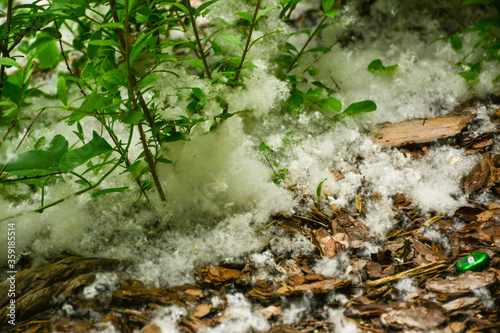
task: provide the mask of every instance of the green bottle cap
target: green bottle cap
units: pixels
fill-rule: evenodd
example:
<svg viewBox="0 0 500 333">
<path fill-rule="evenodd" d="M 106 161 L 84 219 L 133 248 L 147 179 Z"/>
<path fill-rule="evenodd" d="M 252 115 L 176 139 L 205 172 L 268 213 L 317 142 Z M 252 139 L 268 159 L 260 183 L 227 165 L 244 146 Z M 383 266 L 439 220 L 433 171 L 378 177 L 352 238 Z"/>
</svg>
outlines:
<svg viewBox="0 0 500 333">
<path fill-rule="evenodd" d="M 478 272 L 484 270 L 488 265 L 490 261 L 490 257 L 486 253 L 482 252 L 475 252 L 462 259 L 457 263 L 456 268 L 458 272 L 463 273 L 467 271 L 474 271 Z"/>
</svg>

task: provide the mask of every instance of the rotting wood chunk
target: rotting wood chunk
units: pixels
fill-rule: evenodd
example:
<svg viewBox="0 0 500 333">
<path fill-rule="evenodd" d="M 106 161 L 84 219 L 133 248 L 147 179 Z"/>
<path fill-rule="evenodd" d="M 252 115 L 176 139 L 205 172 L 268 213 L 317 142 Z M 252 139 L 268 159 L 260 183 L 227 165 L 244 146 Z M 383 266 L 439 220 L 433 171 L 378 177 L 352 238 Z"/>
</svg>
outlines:
<svg viewBox="0 0 500 333">
<path fill-rule="evenodd" d="M 496 274 L 492 271 L 474 272 L 469 271 L 456 277 L 449 277 L 442 279 L 431 280 L 426 283 L 426 288 L 430 291 L 454 297 L 464 295 L 475 289 L 490 286 L 497 282 Z"/>
<path fill-rule="evenodd" d="M 246 268 L 242 270 L 231 269 L 217 266 L 209 266 L 205 267 L 198 267 L 195 272 L 195 276 L 201 277 L 200 284 L 205 285 L 214 285 L 219 286 L 223 285 L 225 286 L 233 284 L 242 285 L 246 285 L 250 283 L 251 279 L 250 277 L 251 269 Z"/>
<path fill-rule="evenodd" d="M 488 153 L 475 165 L 469 174 L 464 182 L 464 186 L 468 193 L 471 194 L 480 193 L 491 188 L 499 182 L 500 171 L 498 167 L 500 166 L 500 155 Z"/>
<path fill-rule="evenodd" d="M 475 116 L 470 113 L 461 113 L 459 114 L 451 114 L 431 119 L 417 119 L 383 126 L 374 136 L 373 143 L 385 146 L 399 147 L 409 144 L 419 144 L 431 142 L 437 139 L 452 137 L 460 133 Z"/>
<path fill-rule="evenodd" d="M 150 303 L 163 304 L 174 304 L 182 306 L 196 301 L 203 297 L 203 291 L 196 286 L 188 284 L 177 287 L 172 287 L 165 289 L 159 289 L 145 285 L 141 282 L 136 280 L 128 279 L 121 282 L 113 295 L 113 303 L 138 304 Z"/>
<path fill-rule="evenodd" d="M 446 322 L 447 318 L 443 314 L 437 307 L 428 308 L 423 306 L 410 305 L 406 304 L 402 304 L 395 308 L 390 309 L 383 314 L 380 319 L 383 325 L 399 329 L 409 327 L 424 330 L 429 330 L 437 327 Z"/>
</svg>

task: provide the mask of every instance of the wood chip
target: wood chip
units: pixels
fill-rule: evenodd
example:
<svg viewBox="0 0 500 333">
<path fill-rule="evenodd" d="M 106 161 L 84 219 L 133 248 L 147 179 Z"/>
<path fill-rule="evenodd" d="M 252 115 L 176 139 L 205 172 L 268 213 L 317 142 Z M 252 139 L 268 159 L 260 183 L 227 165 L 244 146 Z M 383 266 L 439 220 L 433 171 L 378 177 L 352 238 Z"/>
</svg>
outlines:
<svg viewBox="0 0 500 333">
<path fill-rule="evenodd" d="M 394 124 L 389 124 L 382 127 L 374 136 L 373 142 L 380 145 L 397 147 L 409 144 L 422 143 L 426 143 L 434 141 L 437 139 L 452 137 L 460 133 L 465 127 L 475 116 L 470 113 L 462 113 L 460 114 L 451 114 L 431 119 L 417 119 Z"/>
<path fill-rule="evenodd" d="M 424 330 L 429 330 L 437 327 L 444 323 L 447 319 L 438 308 L 434 308 L 430 309 L 422 306 L 410 306 L 407 308 L 403 308 L 391 309 L 382 315 L 380 319 L 383 325 L 399 329 L 409 327 Z"/>
<path fill-rule="evenodd" d="M 439 279 L 428 281 L 425 287 L 429 290 L 437 293 L 446 294 L 450 296 L 458 296 L 466 294 L 475 289 L 490 286 L 497 282 L 496 274 L 492 271 L 476 272 L 471 272 L 470 271 L 455 277 L 448 277 L 444 279 Z"/>
<path fill-rule="evenodd" d="M 500 163 L 500 155 L 488 153 L 475 165 L 467 177 L 464 182 L 464 186 L 469 194 L 480 193 L 490 188 L 496 184 L 499 180 L 500 171 L 497 167 Z"/>
</svg>

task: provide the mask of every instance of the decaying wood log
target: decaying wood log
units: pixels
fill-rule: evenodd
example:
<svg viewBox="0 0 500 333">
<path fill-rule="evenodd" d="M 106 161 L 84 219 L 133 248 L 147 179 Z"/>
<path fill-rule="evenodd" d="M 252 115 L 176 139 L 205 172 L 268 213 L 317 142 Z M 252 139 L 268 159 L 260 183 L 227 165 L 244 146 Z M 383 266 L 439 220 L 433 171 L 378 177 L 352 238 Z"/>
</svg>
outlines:
<svg viewBox="0 0 500 333">
<path fill-rule="evenodd" d="M 409 144 L 419 144 L 431 142 L 437 139 L 452 137 L 460 133 L 475 116 L 470 113 L 454 113 L 443 116 L 430 119 L 418 119 L 392 124 L 384 125 L 374 136 L 373 142 L 378 145 L 397 147 Z"/>
<path fill-rule="evenodd" d="M 96 272 L 110 271 L 116 271 L 132 263 L 129 261 L 107 259 L 97 259 L 78 257 L 69 257 L 55 263 L 24 270 L 15 275 L 16 300 L 15 304 L 17 321 L 25 319 L 39 312 L 42 312 L 61 303 L 77 289 L 83 286 L 91 284 L 95 279 Z M 10 285 L 10 280 L 8 279 L 0 283 L 0 325 L 6 323 L 9 317 L 7 317 L 8 309 L 7 307 L 11 298 L 7 296 Z"/>
</svg>

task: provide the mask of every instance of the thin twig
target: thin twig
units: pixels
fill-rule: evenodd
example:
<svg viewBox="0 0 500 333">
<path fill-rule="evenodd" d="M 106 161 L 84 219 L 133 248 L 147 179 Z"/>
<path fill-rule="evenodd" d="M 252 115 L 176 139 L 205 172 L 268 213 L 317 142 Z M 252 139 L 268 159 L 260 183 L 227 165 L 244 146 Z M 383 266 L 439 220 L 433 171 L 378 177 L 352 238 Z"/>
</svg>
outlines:
<svg viewBox="0 0 500 333">
<path fill-rule="evenodd" d="M 53 16 L 54 21 L 54 25 L 59 37 L 59 39 L 58 39 L 61 51 L 61 53 L 63 57 L 68 71 L 71 75 L 72 77 L 76 77 L 75 76 L 71 68 L 70 68 L 68 60 L 64 52 L 63 46 L 62 43 L 62 36 L 59 30 L 55 16 Z M 81 92 L 84 96 L 87 96 L 79 82 L 76 82 Z"/>
<path fill-rule="evenodd" d="M 30 123 L 25 132 L 22 138 L 12 154 L 9 156 L 6 162 L 0 171 L 0 180 L 2 176 L 10 161 L 19 148 L 22 143 L 25 139 L 29 132 L 31 128 L 34 123 L 43 112 L 44 112 L 45 108 L 42 108 L 42 109 L 35 117 Z"/>
<path fill-rule="evenodd" d="M 191 5 L 190 0 L 186 0 L 185 2 L 189 13 L 189 17 L 194 33 L 198 49 L 199 56 L 200 56 L 204 66 L 205 72 L 207 77 L 211 82 L 212 78 L 210 71 L 203 48 L 201 44 L 200 38 L 198 32 L 195 19 L 193 14 L 193 10 Z"/>
<path fill-rule="evenodd" d="M 150 170 L 152 176 L 156 186 L 161 200 L 165 202 L 166 198 L 164 193 L 160 182 L 155 169 L 155 165 L 152 158 L 151 154 L 147 145 L 147 143 L 141 123 L 139 123 L 138 126 L 139 131 L 142 145 L 143 145 L 143 150 L 145 154 L 145 158 L 147 163 L 148 163 Z"/>
<path fill-rule="evenodd" d="M 243 52 L 240 63 L 236 71 L 236 75 L 234 80 L 235 82 L 239 81 L 241 70 L 244 64 L 246 55 L 249 50 L 249 47 L 253 30 L 256 24 L 256 21 L 260 6 L 262 0 L 258 0 L 255 8 L 250 27 L 250 30 L 248 34 L 246 42 L 245 47 L 243 50 Z"/>
<path fill-rule="evenodd" d="M 0 142 L 0 147 L 3 144 L 6 139 L 6 138 L 10 132 L 15 126 L 17 122 L 14 120 L 7 130 L 5 134 Z"/>
<path fill-rule="evenodd" d="M 294 60 L 290 66 L 287 72 L 287 75 L 294 67 L 294 66 L 302 55 L 308 45 L 316 35 L 316 34 L 318 30 L 323 24 L 327 17 L 326 14 L 321 21 L 315 29 L 309 36 L 308 39 L 302 48 L 299 52 Z"/>
</svg>

